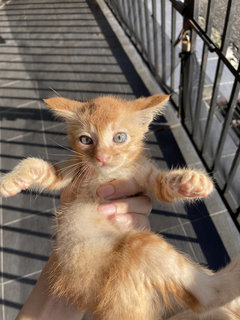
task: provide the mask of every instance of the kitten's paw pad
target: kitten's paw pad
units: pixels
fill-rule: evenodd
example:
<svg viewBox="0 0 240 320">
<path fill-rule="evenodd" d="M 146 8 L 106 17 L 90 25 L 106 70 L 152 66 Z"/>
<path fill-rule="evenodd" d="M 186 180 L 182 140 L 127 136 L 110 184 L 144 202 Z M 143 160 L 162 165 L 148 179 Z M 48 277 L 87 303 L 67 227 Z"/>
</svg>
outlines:
<svg viewBox="0 0 240 320">
<path fill-rule="evenodd" d="M 8 197 L 13 196 L 20 192 L 29 188 L 31 183 L 29 178 L 27 179 L 22 178 L 13 176 L 11 173 L 10 174 L 3 177 L 0 181 L 0 196 L 4 197 Z"/>
<path fill-rule="evenodd" d="M 193 171 L 189 171 L 183 174 L 173 174 L 173 175 L 170 179 L 169 184 L 172 190 L 187 198 L 199 198 L 208 196 L 212 191 L 213 189 L 213 184 L 210 178 L 208 177 L 204 174 L 200 172 Z"/>
</svg>

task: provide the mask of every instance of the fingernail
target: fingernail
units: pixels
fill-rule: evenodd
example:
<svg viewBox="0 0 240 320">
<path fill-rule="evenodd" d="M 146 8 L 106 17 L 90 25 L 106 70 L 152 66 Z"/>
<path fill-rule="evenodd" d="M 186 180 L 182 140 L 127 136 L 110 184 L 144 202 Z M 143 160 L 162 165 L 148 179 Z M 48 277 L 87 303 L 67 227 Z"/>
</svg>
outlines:
<svg viewBox="0 0 240 320">
<path fill-rule="evenodd" d="M 101 214 L 108 215 L 114 214 L 116 211 L 116 209 L 114 205 L 110 204 L 103 204 L 99 206 L 98 210 Z"/>
<path fill-rule="evenodd" d="M 102 198 L 106 198 L 112 195 L 112 193 L 113 195 L 115 191 L 113 186 L 111 185 L 105 185 L 107 186 L 103 186 L 99 188 L 97 192 L 99 196 L 104 197 Z"/>
</svg>

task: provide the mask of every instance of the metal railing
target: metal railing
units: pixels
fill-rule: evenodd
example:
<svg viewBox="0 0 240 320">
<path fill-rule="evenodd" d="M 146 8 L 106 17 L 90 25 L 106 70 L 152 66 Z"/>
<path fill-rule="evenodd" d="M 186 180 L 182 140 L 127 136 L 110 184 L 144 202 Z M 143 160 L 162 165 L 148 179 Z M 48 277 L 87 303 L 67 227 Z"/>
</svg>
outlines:
<svg viewBox="0 0 240 320">
<path fill-rule="evenodd" d="M 218 38 L 213 36 L 213 19 L 217 1 L 209 0 L 204 19 L 199 16 L 199 8 L 202 0 L 187 0 L 183 1 L 171 0 L 105 0 L 153 73 L 156 79 L 167 93 L 171 93 L 173 102 L 178 109 L 183 124 L 208 170 L 213 176 L 222 197 L 238 228 L 240 228 L 240 190 L 239 186 L 240 174 L 240 159 L 239 130 L 240 120 L 239 115 L 240 101 L 239 97 L 240 83 L 240 64 L 236 57 L 234 66 L 229 59 L 229 41 L 234 20 L 234 15 L 237 9 L 237 0 L 226 0 L 225 16 L 222 16 L 223 26 Z"/>
</svg>

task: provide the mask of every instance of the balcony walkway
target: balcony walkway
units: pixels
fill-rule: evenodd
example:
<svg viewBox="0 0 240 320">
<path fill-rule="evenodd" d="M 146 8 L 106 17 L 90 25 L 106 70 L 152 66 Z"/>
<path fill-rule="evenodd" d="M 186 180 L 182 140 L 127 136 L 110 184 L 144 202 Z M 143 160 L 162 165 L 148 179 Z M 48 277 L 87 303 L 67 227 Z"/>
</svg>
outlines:
<svg viewBox="0 0 240 320">
<path fill-rule="evenodd" d="M 72 99 L 89 99 L 102 94 L 112 94 L 130 98 L 149 95 L 160 90 L 146 71 L 135 51 L 131 46 L 102 0 L 98 0 L 102 9 L 84 0 L 19 0 L 17 1 L 0 1 L 0 115 L 1 122 L 0 145 L 1 152 L 0 163 L 1 174 L 8 172 L 24 157 L 32 156 L 54 161 L 62 160 L 69 152 L 63 148 L 69 146 L 65 137 L 65 125 L 53 118 L 43 103 L 41 99 L 59 94 Z M 51 229 L 53 213 L 58 206 L 59 197 L 44 193 L 40 195 L 24 192 L 12 198 L 1 200 L 0 261 L 1 270 L 0 311 L 0 319 L 11 320 L 15 318 L 19 310 L 31 291 L 51 251 Z M 216 270 L 226 264 L 230 258 L 240 253 L 239 235 L 216 190 L 213 195 L 205 201 L 192 204 L 165 205 L 154 202 L 154 207 L 151 217 L 152 230 L 160 233 L 172 244 L 195 260 Z M 166 109 L 166 115 L 153 124 L 151 133 L 148 138 L 148 145 L 156 162 L 164 169 L 180 166 L 203 167 L 170 104 Z M 138 74 L 145 74 L 142 80 Z M 128 58 L 127 52 L 131 52 Z"/>
</svg>

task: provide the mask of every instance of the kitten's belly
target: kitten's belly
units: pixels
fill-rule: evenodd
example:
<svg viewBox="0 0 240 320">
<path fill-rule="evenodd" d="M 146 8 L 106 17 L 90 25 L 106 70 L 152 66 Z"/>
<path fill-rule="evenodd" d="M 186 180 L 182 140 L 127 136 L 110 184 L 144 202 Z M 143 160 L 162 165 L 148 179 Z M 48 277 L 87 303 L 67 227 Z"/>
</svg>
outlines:
<svg viewBox="0 0 240 320">
<path fill-rule="evenodd" d="M 98 208 L 100 201 L 96 200 L 93 202 L 84 201 L 80 202 L 78 198 L 71 205 L 66 207 L 61 210 L 61 213 L 58 219 L 57 234 L 57 242 L 60 244 L 59 242 L 64 243 L 64 247 L 67 243 L 72 245 L 82 242 L 91 241 L 95 240 L 95 244 L 100 239 L 104 240 L 105 238 L 109 242 L 112 237 L 113 241 L 121 232 L 117 226 L 116 226 L 105 217 L 98 213 Z"/>
<path fill-rule="evenodd" d="M 62 272 L 68 275 L 78 273 L 81 280 L 81 285 L 79 285 L 77 290 L 84 296 L 91 291 L 91 285 L 98 276 L 98 274 L 104 266 L 112 250 L 122 233 L 122 232 L 103 216 L 100 215 L 97 210 L 99 204 L 98 202 L 92 203 L 82 203 L 75 201 L 61 212 L 58 221 L 56 240 L 56 252 L 60 263 L 62 267 Z M 89 273 L 89 266 L 94 266 L 91 272 L 91 276 Z M 83 285 L 83 279 L 88 279 L 87 283 Z"/>
</svg>

